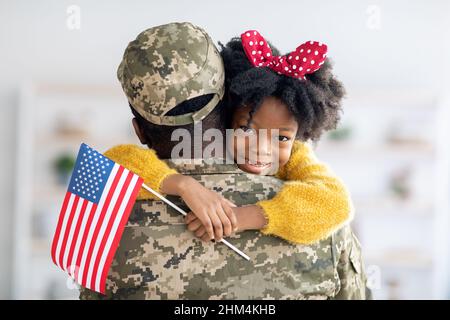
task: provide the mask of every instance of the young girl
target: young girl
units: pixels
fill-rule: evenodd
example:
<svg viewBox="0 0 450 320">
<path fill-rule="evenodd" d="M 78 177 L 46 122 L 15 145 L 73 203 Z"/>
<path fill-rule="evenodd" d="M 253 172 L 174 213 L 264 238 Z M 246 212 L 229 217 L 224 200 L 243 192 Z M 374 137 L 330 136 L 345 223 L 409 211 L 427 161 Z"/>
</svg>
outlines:
<svg viewBox="0 0 450 320">
<path fill-rule="evenodd" d="M 350 197 L 342 182 L 323 164 L 318 162 L 306 141 L 317 141 L 324 131 L 334 128 L 339 120 L 344 89 L 341 83 L 333 77 L 330 64 L 326 58 L 326 45 L 312 41 L 303 44 L 290 54 L 282 56 L 254 29 L 241 34 L 241 38 L 232 39 L 221 51 L 226 73 L 226 95 L 230 127 L 246 134 L 235 134 L 232 153 L 239 168 L 246 172 L 257 174 L 267 174 L 271 168 L 279 168 L 275 175 L 285 181 L 283 187 L 273 199 L 262 201 L 250 206 L 237 207 L 216 193 L 205 188 L 192 178 L 179 174 L 157 158 L 153 150 L 137 149 L 131 146 L 118 146 L 106 152 L 106 156 L 132 170 L 140 163 L 126 163 L 127 148 L 140 154 L 139 160 L 146 163 L 144 179 L 149 186 L 162 193 L 181 196 L 192 212 L 186 217 L 187 228 L 204 241 L 212 239 L 218 240 L 235 232 L 252 229 L 259 229 L 264 233 L 278 236 L 293 243 L 311 243 L 326 237 L 352 218 L 353 212 Z M 249 144 L 251 135 L 258 135 L 257 146 Z M 138 199 L 153 198 L 148 192 L 142 191 Z M 272 141 L 274 132 L 279 143 L 275 151 Z M 259 135 L 263 128 L 270 138 Z M 236 149 L 243 144 L 246 149 L 242 152 Z"/>
</svg>

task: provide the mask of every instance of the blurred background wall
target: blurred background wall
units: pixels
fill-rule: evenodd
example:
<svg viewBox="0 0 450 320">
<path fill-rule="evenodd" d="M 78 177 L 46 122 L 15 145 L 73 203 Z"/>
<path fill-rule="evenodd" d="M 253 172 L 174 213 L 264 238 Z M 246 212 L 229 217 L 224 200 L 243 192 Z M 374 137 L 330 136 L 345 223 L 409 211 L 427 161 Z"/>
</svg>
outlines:
<svg viewBox="0 0 450 320">
<path fill-rule="evenodd" d="M 174 21 L 189 21 L 206 29 L 215 41 L 224 42 L 250 28 L 257 29 L 284 52 L 292 50 L 303 41 L 316 39 L 329 44 L 329 56 L 334 60 L 336 73 L 347 87 L 349 100 L 347 114 L 356 114 L 354 118 L 346 115 L 343 122 L 353 126 L 353 133 L 359 124 L 364 128 L 376 125 L 391 116 L 389 103 L 398 103 L 407 106 L 417 104 L 423 106 L 448 103 L 450 61 L 450 2 L 442 0 L 386 1 L 373 0 L 321 1 L 285 1 L 277 3 L 272 1 L 209 1 L 205 0 L 187 1 L 64 1 L 10 1 L 0 0 L 0 7 L 0 135 L 2 150 L 0 161 L 0 298 L 14 298 L 14 234 L 15 227 L 13 199 L 21 192 L 20 184 L 16 189 L 18 166 L 26 155 L 18 152 L 18 135 L 26 123 L 41 120 L 45 124 L 46 116 L 23 119 L 28 115 L 18 113 L 20 90 L 27 83 L 37 84 L 45 102 L 47 92 L 63 92 L 54 105 L 71 98 L 74 90 L 81 87 L 84 95 L 91 88 L 103 97 L 111 94 L 114 98 L 110 105 L 124 133 L 123 140 L 139 143 L 130 132 L 127 107 L 115 74 L 125 46 L 141 31 L 149 27 Z M 352 179 L 350 169 L 339 164 L 343 160 L 336 160 L 336 147 L 323 150 L 323 157 L 332 164 L 336 163 L 336 171 L 345 178 Z M 444 240 L 448 224 L 438 227 L 441 236 L 433 241 L 424 240 L 426 250 L 447 250 L 450 237 Z M 371 220 L 359 221 L 361 237 L 384 236 L 387 231 L 376 225 L 368 229 Z M 448 297 L 448 276 L 444 270 L 436 281 L 444 282 L 437 296 L 428 291 L 405 297 Z M 80 28 L 71 29 L 67 24 L 71 4 L 80 9 Z M 433 121 L 423 126 L 420 110 L 416 115 L 416 122 L 405 131 L 416 133 L 434 127 Z M 358 194 L 371 180 L 363 183 L 351 183 L 352 192 Z M 432 150 L 445 154 L 445 143 L 439 142 L 432 135 L 431 142 L 439 144 Z M 369 146 L 374 141 L 369 134 L 360 136 L 359 144 Z M 353 153 L 377 153 L 379 149 L 341 149 Z M 448 221 L 442 215 L 425 237 L 434 237 L 438 221 Z M 346 160 L 357 165 L 368 160 L 350 156 Z M 371 110 L 366 113 L 357 107 L 363 102 Z M 393 216 L 392 224 L 408 228 L 404 221 L 396 222 Z M 395 292 L 388 296 L 385 292 L 378 295 L 382 298 L 396 298 Z M 103 110 L 108 110 L 107 98 L 102 100 Z M 434 183 L 424 177 L 418 184 Z M 96 118 L 109 117 L 96 110 Z M 441 174 L 446 175 L 444 155 L 442 170 Z M 361 170 L 370 170 L 377 164 L 371 164 Z M 415 233 L 422 231 L 416 226 L 410 226 Z M 401 184 L 402 171 L 396 173 Z M 434 198 L 448 198 L 449 194 Z M 101 141 L 106 146 L 111 141 Z M 66 107 L 73 111 L 76 106 Z M 439 268 L 445 268 L 445 261 Z"/>
</svg>

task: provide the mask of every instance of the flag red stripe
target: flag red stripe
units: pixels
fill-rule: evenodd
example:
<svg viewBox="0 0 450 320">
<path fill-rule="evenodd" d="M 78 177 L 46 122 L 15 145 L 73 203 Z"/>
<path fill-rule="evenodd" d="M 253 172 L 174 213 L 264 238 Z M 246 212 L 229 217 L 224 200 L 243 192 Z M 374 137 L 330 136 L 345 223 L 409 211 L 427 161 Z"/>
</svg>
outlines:
<svg viewBox="0 0 450 320">
<path fill-rule="evenodd" d="M 54 264 L 57 265 L 56 259 L 57 261 L 56 252 L 57 244 L 59 240 L 62 225 L 66 212 L 68 204 L 71 194 L 70 192 L 66 192 L 66 193 L 60 213 L 55 234 L 53 239 L 51 252 L 52 258 Z"/>
<path fill-rule="evenodd" d="M 83 200 L 83 201 L 81 209 L 79 215 L 78 220 L 76 224 L 72 241 L 69 252 L 68 258 L 68 262 L 69 266 L 70 266 L 72 259 L 76 242 L 81 224 L 81 223 L 83 219 L 88 202 L 88 200 L 84 199 Z M 69 267 L 69 274 L 71 274 L 71 271 Z"/>
<path fill-rule="evenodd" d="M 116 218 L 119 209 L 125 195 L 126 190 L 129 186 L 131 179 L 134 174 L 128 171 L 128 173 L 124 183 L 120 191 L 119 190 L 119 195 L 112 211 L 109 220 L 102 238 L 100 244 L 99 248 L 98 253 L 94 262 L 94 267 L 91 279 L 91 288 L 95 289 L 95 284 L 97 276 L 98 268 L 101 257 L 104 251 L 106 242 L 111 232 L 111 228 Z"/>
<path fill-rule="evenodd" d="M 59 264 L 63 270 L 67 270 L 65 265 L 63 265 L 63 258 L 66 250 L 67 240 L 72 223 L 78 204 L 78 202 L 80 198 L 78 195 L 75 195 L 75 199 L 74 200 L 66 227 L 61 248 L 59 259 Z"/>
<path fill-rule="evenodd" d="M 110 202 L 118 183 L 125 167 L 119 166 L 117 173 L 115 176 L 112 184 L 103 207 L 92 237 L 90 245 L 89 245 L 87 258 L 85 264 L 86 267 L 83 274 L 82 285 L 88 288 L 87 283 L 87 277 L 89 272 L 93 250 L 100 229 Z"/>
<path fill-rule="evenodd" d="M 105 295 L 105 288 L 107 275 L 111 264 L 118 246 L 123 233 L 124 229 L 129 217 L 131 210 L 134 205 L 137 195 L 143 183 L 143 179 L 139 177 L 137 182 L 131 195 L 129 199 L 123 215 L 112 244 L 105 263 L 104 267 L 102 271 L 100 286 L 101 293 Z"/>
<path fill-rule="evenodd" d="M 84 233 L 83 233 L 81 242 L 80 247 L 76 261 L 76 266 L 80 267 L 82 257 L 86 243 L 86 241 L 93 219 L 94 215 L 97 209 L 97 204 L 93 202 L 89 215 L 88 220 L 85 227 Z M 79 268 L 77 268 L 75 276 L 75 280 L 76 278 L 79 283 L 78 274 Z"/>
</svg>

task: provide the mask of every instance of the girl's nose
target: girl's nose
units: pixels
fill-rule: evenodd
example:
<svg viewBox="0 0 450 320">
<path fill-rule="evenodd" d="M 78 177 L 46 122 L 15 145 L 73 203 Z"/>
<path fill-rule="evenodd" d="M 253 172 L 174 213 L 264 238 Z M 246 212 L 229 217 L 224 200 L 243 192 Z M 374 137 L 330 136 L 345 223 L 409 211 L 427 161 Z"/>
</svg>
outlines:
<svg viewBox="0 0 450 320">
<path fill-rule="evenodd" d="M 259 136 L 258 143 L 258 155 L 261 157 L 266 156 L 270 156 L 272 152 L 271 150 L 272 146 L 271 139 L 268 139 L 264 134 L 263 136 Z"/>
</svg>

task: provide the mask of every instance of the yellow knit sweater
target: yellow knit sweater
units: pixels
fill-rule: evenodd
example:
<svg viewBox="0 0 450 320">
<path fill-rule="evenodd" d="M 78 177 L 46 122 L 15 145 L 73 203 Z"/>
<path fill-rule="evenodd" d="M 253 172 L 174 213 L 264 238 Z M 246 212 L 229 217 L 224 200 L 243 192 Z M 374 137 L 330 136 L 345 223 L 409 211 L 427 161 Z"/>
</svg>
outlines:
<svg viewBox="0 0 450 320">
<path fill-rule="evenodd" d="M 268 222 L 261 232 L 268 235 L 275 235 L 294 243 L 309 244 L 325 238 L 353 218 L 353 209 L 349 194 L 341 181 L 332 173 L 328 167 L 317 160 L 310 147 L 306 144 L 295 141 L 289 162 L 278 170 L 277 177 L 286 181 L 281 189 L 273 199 L 261 201 L 257 203 L 263 210 Z M 148 186 L 159 192 L 162 181 L 169 175 L 177 172 L 158 158 L 154 150 L 141 148 L 135 145 L 118 145 L 105 152 L 105 156 L 118 163 L 142 177 Z M 138 199 L 154 199 L 153 195 L 144 189 L 141 189 L 138 195 Z"/>
</svg>

